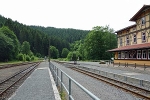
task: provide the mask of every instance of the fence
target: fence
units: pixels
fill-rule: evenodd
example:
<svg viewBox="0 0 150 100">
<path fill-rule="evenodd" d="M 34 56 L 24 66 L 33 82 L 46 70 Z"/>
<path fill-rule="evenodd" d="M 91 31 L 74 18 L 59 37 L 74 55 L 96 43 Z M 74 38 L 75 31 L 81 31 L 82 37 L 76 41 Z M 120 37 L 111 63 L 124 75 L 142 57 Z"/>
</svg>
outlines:
<svg viewBox="0 0 150 100">
<path fill-rule="evenodd" d="M 71 92 L 72 88 L 72 84 L 71 86 L 72 82 L 81 89 L 90 97 L 94 100 L 101 100 L 93 94 L 81 85 L 77 82 L 64 72 L 60 69 L 50 62 L 49 65 L 49 67 L 51 71 L 57 86 L 60 84 L 60 89 L 62 94 L 64 88 L 66 90 L 69 97 L 69 100 L 74 100 L 74 99 Z M 64 75 L 67 76 L 68 80 L 69 78 L 69 88 L 68 90 L 64 83 L 63 78 Z M 60 76 L 59 74 L 60 71 Z"/>
<path fill-rule="evenodd" d="M 122 63 L 118 62 L 120 63 L 113 63 L 113 66 L 116 65 L 119 67 L 119 66 L 130 67 L 128 66 L 132 67 L 137 68 L 135 67 L 140 67 L 144 68 L 144 70 L 149 67 L 150 67 L 150 65 L 142 64 L 144 65 L 138 65 L 137 63 L 131 64 L 129 64 L 125 62 L 126 63 Z"/>
</svg>

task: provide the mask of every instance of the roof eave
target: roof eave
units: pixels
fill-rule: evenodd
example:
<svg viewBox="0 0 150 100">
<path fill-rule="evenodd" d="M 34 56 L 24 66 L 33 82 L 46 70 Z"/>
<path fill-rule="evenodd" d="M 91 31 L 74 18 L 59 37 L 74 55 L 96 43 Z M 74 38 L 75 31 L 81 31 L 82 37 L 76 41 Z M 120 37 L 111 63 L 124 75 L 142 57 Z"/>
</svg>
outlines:
<svg viewBox="0 0 150 100">
<path fill-rule="evenodd" d="M 131 25 L 122 29 L 121 29 L 117 31 L 114 32 L 117 33 L 119 32 L 130 28 L 136 26 L 136 24 L 132 24 L 134 25 Z"/>
<path fill-rule="evenodd" d="M 128 21 L 135 21 L 137 17 L 141 12 L 142 11 L 146 8 L 144 7 L 150 7 L 150 5 L 143 5 L 143 6 L 132 18 Z"/>
<path fill-rule="evenodd" d="M 134 49 L 134 50 L 141 49 L 145 49 L 150 48 L 150 46 L 147 47 L 135 48 L 126 49 L 118 50 L 113 49 L 111 50 L 107 50 L 110 52 L 123 51 L 129 50 L 133 50 Z"/>
</svg>

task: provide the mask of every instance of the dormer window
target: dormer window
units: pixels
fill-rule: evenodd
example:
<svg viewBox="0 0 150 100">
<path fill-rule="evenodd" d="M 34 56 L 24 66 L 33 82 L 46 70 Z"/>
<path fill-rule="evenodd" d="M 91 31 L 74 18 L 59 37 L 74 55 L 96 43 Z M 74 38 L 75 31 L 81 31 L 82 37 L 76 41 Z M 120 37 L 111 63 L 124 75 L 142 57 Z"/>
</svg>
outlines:
<svg viewBox="0 0 150 100">
<path fill-rule="evenodd" d="M 126 45 L 129 45 L 129 36 L 126 36 Z"/>
<path fill-rule="evenodd" d="M 145 17 L 142 17 L 141 20 L 141 24 L 144 25 L 145 23 Z"/>
<path fill-rule="evenodd" d="M 142 42 L 145 42 L 146 40 L 146 34 L 144 33 L 142 33 Z"/>
</svg>

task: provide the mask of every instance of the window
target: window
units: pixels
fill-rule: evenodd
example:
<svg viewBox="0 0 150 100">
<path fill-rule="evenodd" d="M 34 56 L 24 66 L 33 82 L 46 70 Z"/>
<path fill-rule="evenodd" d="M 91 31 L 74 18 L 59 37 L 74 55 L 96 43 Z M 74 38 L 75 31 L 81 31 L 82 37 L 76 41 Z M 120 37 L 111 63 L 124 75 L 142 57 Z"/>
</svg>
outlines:
<svg viewBox="0 0 150 100">
<path fill-rule="evenodd" d="M 135 50 L 134 50 L 133 54 L 133 58 L 136 59 L 136 55 L 137 57 L 136 52 Z"/>
<path fill-rule="evenodd" d="M 146 50 L 142 50 L 142 59 L 146 59 L 147 58 L 147 54 Z"/>
<path fill-rule="evenodd" d="M 121 57 L 121 52 L 118 52 L 118 59 L 122 58 Z"/>
<path fill-rule="evenodd" d="M 129 45 L 129 36 L 126 36 L 126 45 Z"/>
<path fill-rule="evenodd" d="M 129 54 L 128 51 L 125 51 L 125 59 L 129 58 Z"/>
<path fill-rule="evenodd" d="M 121 53 L 121 58 L 124 59 L 125 57 L 125 52 L 123 50 Z"/>
<path fill-rule="evenodd" d="M 133 43 L 136 43 L 137 41 L 136 34 L 134 34 L 133 37 Z"/>
<path fill-rule="evenodd" d="M 137 50 L 137 59 L 141 59 L 141 50 Z"/>
<path fill-rule="evenodd" d="M 142 33 L 142 42 L 145 42 L 146 40 L 146 34 L 144 33 Z"/>
<path fill-rule="evenodd" d="M 136 56 L 136 50 L 133 50 L 129 51 L 129 58 L 133 59 L 134 58 L 135 60 Z"/>
<path fill-rule="evenodd" d="M 150 48 L 148 51 L 148 59 L 150 59 Z"/>
<path fill-rule="evenodd" d="M 141 24 L 144 25 L 145 23 L 145 17 L 142 17 L 141 20 Z"/>
<path fill-rule="evenodd" d="M 120 38 L 120 46 L 122 46 L 122 38 Z"/>
</svg>

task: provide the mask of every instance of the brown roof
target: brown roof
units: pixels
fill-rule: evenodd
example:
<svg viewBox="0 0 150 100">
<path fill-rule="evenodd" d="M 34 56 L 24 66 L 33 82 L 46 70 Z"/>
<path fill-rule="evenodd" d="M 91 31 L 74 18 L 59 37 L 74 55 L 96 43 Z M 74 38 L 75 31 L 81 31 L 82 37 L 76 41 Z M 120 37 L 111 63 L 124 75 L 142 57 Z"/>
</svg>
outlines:
<svg viewBox="0 0 150 100">
<path fill-rule="evenodd" d="M 135 26 L 136 26 L 136 24 L 132 24 L 134 25 L 131 25 L 122 29 L 121 29 L 117 31 L 114 32 L 117 33 L 126 29 L 129 29 Z"/>
<path fill-rule="evenodd" d="M 148 8 L 150 8 L 150 5 L 143 5 L 143 6 L 132 18 L 128 21 L 135 21 L 138 16 L 142 13 L 142 11 Z"/>
<path fill-rule="evenodd" d="M 121 51 L 128 50 L 137 49 L 150 48 L 150 43 L 146 43 L 142 44 L 138 44 L 134 45 L 124 46 L 122 47 L 109 50 L 107 50 L 111 52 L 116 51 Z"/>
<path fill-rule="evenodd" d="M 143 5 L 143 6 L 132 18 L 128 21 L 135 21 L 138 16 L 142 13 L 142 11 L 148 8 L 150 8 L 150 5 Z M 124 28 L 117 31 L 114 32 L 117 33 L 126 29 L 130 29 L 132 27 L 137 25 L 135 24 Z"/>
</svg>

